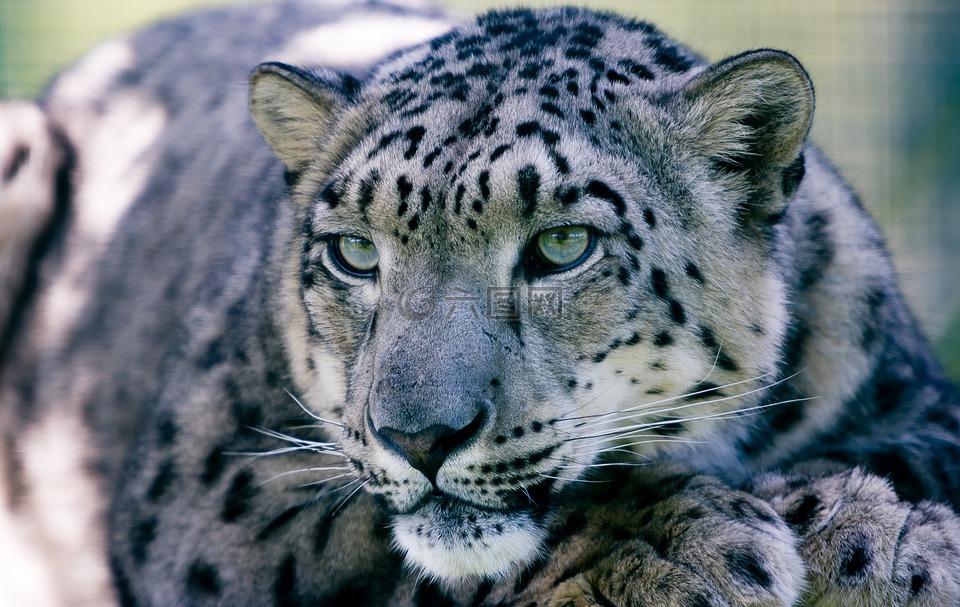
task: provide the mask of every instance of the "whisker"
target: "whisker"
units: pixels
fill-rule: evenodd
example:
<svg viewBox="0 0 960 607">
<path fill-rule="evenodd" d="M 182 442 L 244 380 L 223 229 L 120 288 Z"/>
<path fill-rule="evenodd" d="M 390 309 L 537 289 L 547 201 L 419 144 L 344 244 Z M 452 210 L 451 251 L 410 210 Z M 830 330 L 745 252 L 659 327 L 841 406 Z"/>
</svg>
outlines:
<svg viewBox="0 0 960 607">
<path fill-rule="evenodd" d="M 296 445 L 310 449 L 319 450 L 330 450 L 340 446 L 334 442 L 322 442 L 299 438 L 286 434 L 272 430 L 260 427 L 252 427 L 251 425 L 250 429 L 264 435 L 283 441 L 292 443 Z"/>
<path fill-rule="evenodd" d="M 358 477 L 353 480 L 340 486 L 325 492 L 325 494 L 330 494 L 347 489 L 352 485 L 362 480 L 362 477 Z M 333 479 L 325 479 L 327 480 L 316 481 L 299 485 L 299 488 L 304 488 L 319 485 Z M 349 475 L 343 475 L 346 476 L 351 476 Z"/>
<path fill-rule="evenodd" d="M 618 378 L 602 391 L 597 394 L 580 406 L 575 408 L 567 413 L 573 413 L 593 403 L 598 399 L 605 394 L 611 389 L 622 379 Z M 558 421 L 567 419 L 566 414 L 560 417 Z M 593 417 L 591 416 L 585 416 L 588 417 Z M 577 419 L 575 418 L 569 418 L 572 419 Z"/>
<path fill-rule="evenodd" d="M 702 394 L 730 388 L 742 384 L 758 381 L 770 375 L 769 373 L 752 378 L 741 380 L 713 388 L 708 388 L 693 392 L 665 398 L 613 412 L 575 417 L 562 416 L 558 421 L 572 421 L 582 419 L 599 419 L 666 403 L 682 399 L 689 398 Z M 785 380 L 794 377 L 792 376 L 771 384 L 765 387 L 772 387 Z"/>
<path fill-rule="evenodd" d="M 337 427 L 344 428 L 344 424 L 332 421 L 318 416 L 314 413 L 306 408 L 299 399 L 286 388 L 284 390 L 288 396 L 290 396 L 299 407 L 312 418 L 317 420 Z"/>
<path fill-rule="evenodd" d="M 739 394 L 719 397 L 711 400 L 689 403 L 657 410 L 636 410 L 657 405 L 672 400 L 676 400 L 680 398 L 688 398 L 694 395 L 712 391 L 708 390 L 693 393 L 689 395 L 658 401 L 608 414 L 604 416 L 618 415 L 625 412 L 634 411 L 633 413 L 612 419 L 596 420 L 583 427 L 593 427 L 608 424 L 620 423 L 627 420 L 645 416 L 660 415 L 694 407 L 699 407 L 737 399 L 770 389 L 790 379 L 797 374 L 767 385 L 758 387 Z M 782 401 L 786 403 L 795 401 Z"/>
<path fill-rule="evenodd" d="M 723 342 L 723 338 L 721 335 L 721 340 L 718 346 L 718 350 L 712 365 L 706 376 L 696 383 L 700 384 L 704 383 L 712 374 L 716 368 L 722 350 Z"/>
<path fill-rule="evenodd" d="M 561 477 L 553 476 L 541 473 L 537 475 L 543 478 L 555 480 L 568 482 L 591 483 L 603 483 L 612 482 L 609 480 L 601 480 L 589 479 L 573 478 Z"/>
<path fill-rule="evenodd" d="M 749 416 L 754 415 L 765 409 L 793 403 L 814 400 L 819 397 L 806 397 L 780 401 L 739 409 L 677 419 L 661 420 L 618 428 L 614 428 L 604 432 L 568 439 L 570 441 L 601 438 L 610 440 L 609 437 L 615 437 L 611 440 L 620 440 L 640 435 L 638 433 L 649 431 L 667 425 L 680 424 L 695 421 L 714 419 L 724 419 Z M 729 399 L 727 398 L 698 403 L 700 405 L 706 405 Z M 670 410 L 677 410 L 683 407 L 678 407 Z M 659 412 L 650 412 L 651 415 Z"/>
<path fill-rule="evenodd" d="M 283 477 L 291 475 L 312 472 L 343 471 L 350 472 L 346 474 L 341 474 L 326 478 L 317 482 L 326 482 L 330 480 L 347 477 L 355 475 L 352 468 L 348 466 L 343 466 L 339 467 L 317 467 L 292 470 L 278 473 L 264 480 L 257 484 L 258 487 Z"/>
<path fill-rule="evenodd" d="M 340 504 L 330 515 L 330 518 L 334 517 L 353 496 L 367 484 L 371 481 L 366 480 L 354 489 Z"/>
</svg>

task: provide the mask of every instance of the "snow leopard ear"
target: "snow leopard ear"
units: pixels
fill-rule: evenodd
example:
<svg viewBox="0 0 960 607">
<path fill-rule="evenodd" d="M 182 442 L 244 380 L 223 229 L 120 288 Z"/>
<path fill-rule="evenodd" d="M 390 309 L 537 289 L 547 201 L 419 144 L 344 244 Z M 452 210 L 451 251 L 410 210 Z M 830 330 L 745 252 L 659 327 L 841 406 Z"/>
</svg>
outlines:
<svg viewBox="0 0 960 607">
<path fill-rule="evenodd" d="M 300 173 L 318 154 L 317 146 L 323 135 L 330 129 L 334 116 L 351 102 L 359 90 L 359 81 L 350 75 L 327 70 L 307 71 L 281 63 L 272 62 L 259 65 L 253 72 L 250 79 L 249 100 L 254 121 L 269 145 L 292 173 Z"/>
<path fill-rule="evenodd" d="M 791 196 L 799 183 L 803 170 L 802 147 L 811 126 L 814 106 L 813 86 L 805 70 L 793 56 L 782 51 L 760 50 L 745 53 L 718 62 L 694 78 L 681 93 L 687 124 L 693 124 L 695 140 L 692 144 L 711 159 L 716 170 L 722 174 L 741 175 L 759 189 L 769 193 L 775 185 L 780 191 L 774 198 L 782 201 Z"/>
</svg>

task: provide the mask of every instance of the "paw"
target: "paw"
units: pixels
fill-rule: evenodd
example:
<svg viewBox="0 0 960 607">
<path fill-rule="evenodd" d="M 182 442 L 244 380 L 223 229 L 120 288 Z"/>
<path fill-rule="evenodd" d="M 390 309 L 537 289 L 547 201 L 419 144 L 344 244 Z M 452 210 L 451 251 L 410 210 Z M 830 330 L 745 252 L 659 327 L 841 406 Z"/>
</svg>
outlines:
<svg viewBox="0 0 960 607">
<path fill-rule="evenodd" d="M 950 607 L 960 605 L 960 519 L 946 507 L 928 502 L 913 505 L 899 500 L 886 481 L 858 470 L 814 480 L 798 476 L 769 476 L 758 481 L 755 494 L 766 499 L 794 529 L 800 539 L 800 550 L 808 569 L 808 589 L 801 604 L 813 607 L 841 606 L 862 607 Z"/>
<path fill-rule="evenodd" d="M 650 605 L 660 607 L 783 607 L 795 604 L 803 584 L 803 568 L 792 532 L 768 505 L 747 494 L 730 489 L 711 478 L 687 474 L 658 473 L 648 468 L 618 477 L 558 509 L 550 524 L 551 542 L 549 555 L 537 569 L 513 585 L 519 596 L 511 604 L 526 605 L 532 602 L 559 607 Z"/>
</svg>

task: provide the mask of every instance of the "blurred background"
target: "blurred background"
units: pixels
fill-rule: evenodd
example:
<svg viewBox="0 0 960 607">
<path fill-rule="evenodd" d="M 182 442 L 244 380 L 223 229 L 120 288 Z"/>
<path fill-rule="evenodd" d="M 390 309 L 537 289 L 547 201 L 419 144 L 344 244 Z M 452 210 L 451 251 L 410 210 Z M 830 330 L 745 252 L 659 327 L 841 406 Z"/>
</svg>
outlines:
<svg viewBox="0 0 960 607">
<path fill-rule="evenodd" d="M 960 2 L 954 0 L 733 0 L 608 0 L 568 3 L 618 11 L 649 20 L 712 60 L 752 48 L 765 47 L 784 49 L 796 55 L 807 68 L 817 88 L 817 113 L 812 138 L 828 153 L 877 218 L 888 239 L 906 294 L 954 378 L 960 379 Z M 226 4 L 225 0 L 0 0 L 0 98 L 33 98 L 42 92 L 45 82 L 95 44 L 112 35 L 203 5 Z M 513 2 L 446 0 L 441 3 L 465 14 Z M 556 4 L 533 0 L 528 5 Z"/>
</svg>

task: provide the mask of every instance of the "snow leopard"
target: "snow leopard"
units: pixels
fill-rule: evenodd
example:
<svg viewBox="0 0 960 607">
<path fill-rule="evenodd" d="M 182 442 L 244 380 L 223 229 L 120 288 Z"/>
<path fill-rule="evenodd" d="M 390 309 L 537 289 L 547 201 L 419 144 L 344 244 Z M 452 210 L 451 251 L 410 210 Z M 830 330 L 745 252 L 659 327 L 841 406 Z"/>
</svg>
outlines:
<svg viewBox="0 0 960 607">
<path fill-rule="evenodd" d="M 0 355 L 2 510 L 4 601 L 16 604 L 153 606 L 462 605 L 464 606 L 960 606 L 960 401 L 903 299 L 882 236 L 858 198 L 808 136 L 814 112 L 813 84 L 796 57 L 765 48 L 710 62 L 644 21 L 580 8 L 504 9 L 461 20 L 424 5 L 288 1 L 207 11 L 171 20 L 101 46 L 53 81 L 26 136 L 0 138 L 4 200 L 37 198 L 28 228 L 0 230 L 10 268 Z M 4 125 L 19 122 L 4 105 Z"/>
</svg>

